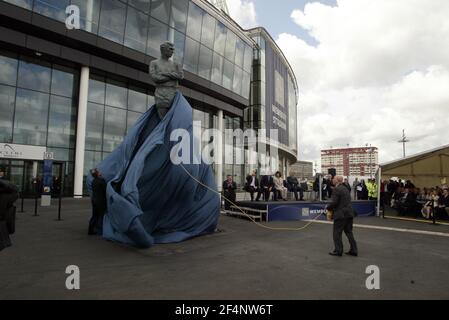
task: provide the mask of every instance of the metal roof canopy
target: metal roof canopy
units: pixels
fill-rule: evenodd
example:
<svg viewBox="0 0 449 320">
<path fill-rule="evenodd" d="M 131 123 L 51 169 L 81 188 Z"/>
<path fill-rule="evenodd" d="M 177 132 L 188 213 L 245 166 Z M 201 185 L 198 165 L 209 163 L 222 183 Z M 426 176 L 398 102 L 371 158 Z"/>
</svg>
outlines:
<svg viewBox="0 0 449 320">
<path fill-rule="evenodd" d="M 449 145 L 443 146 L 397 160 L 385 163 L 380 165 L 382 179 L 388 179 L 394 177 L 398 177 L 402 179 L 410 180 L 414 183 L 416 187 L 431 187 L 448 183 L 449 179 Z"/>
</svg>

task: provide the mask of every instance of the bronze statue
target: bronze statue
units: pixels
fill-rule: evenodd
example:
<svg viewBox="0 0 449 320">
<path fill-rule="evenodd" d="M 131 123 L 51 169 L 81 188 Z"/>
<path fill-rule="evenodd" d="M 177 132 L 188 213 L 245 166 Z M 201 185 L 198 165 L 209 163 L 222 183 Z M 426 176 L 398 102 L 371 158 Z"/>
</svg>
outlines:
<svg viewBox="0 0 449 320">
<path fill-rule="evenodd" d="M 173 55 L 175 49 L 173 44 L 169 42 L 165 42 L 160 45 L 161 56 L 159 59 L 155 60 L 150 63 L 150 75 L 156 85 L 155 96 L 155 102 L 157 111 L 160 118 L 163 119 L 163 118 L 170 108 L 179 86 L 179 80 L 184 78 L 182 66 L 179 63 L 175 62 L 170 59 Z"/>
</svg>

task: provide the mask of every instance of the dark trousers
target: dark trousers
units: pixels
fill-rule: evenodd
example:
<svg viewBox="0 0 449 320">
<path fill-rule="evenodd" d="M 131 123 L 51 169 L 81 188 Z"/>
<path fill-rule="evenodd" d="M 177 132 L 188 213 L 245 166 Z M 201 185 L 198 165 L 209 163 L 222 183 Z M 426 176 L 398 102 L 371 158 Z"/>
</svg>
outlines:
<svg viewBox="0 0 449 320">
<path fill-rule="evenodd" d="M 303 200 L 304 195 L 303 190 L 301 187 L 297 186 L 293 186 L 289 188 L 289 191 L 294 193 L 295 199 L 296 200 L 298 200 L 298 192 L 299 194 L 299 199 L 302 200 Z"/>
<path fill-rule="evenodd" d="M 259 200 L 261 195 L 263 194 L 265 202 L 266 201 L 268 201 L 270 196 L 270 190 L 267 188 L 262 188 L 264 187 L 260 188 L 259 189 L 256 200 L 257 201 Z"/>
<path fill-rule="evenodd" d="M 246 191 L 250 193 L 251 201 L 255 200 L 254 199 L 254 194 L 257 190 L 258 189 L 252 186 L 250 186 L 246 188 Z"/>
<path fill-rule="evenodd" d="M 335 247 L 334 252 L 341 254 L 343 253 L 343 245 L 342 236 L 343 230 L 346 235 L 349 241 L 350 245 L 350 251 L 356 254 L 358 253 L 357 245 L 353 235 L 353 218 L 343 218 L 345 219 L 334 220 L 333 229 L 333 238 Z"/>
<path fill-rule="evenodd" d="M 275 189 L 273 190 L 274 196 L 274 201 L 278 201 L 280 199 L 282 200 L 283 199 L 282 196 L 282 192 L 279 190 Z"/>
<path fill-rule="evenodd" d="M 224 194 L 225 200 L 224 198 L 225 204 L 225 210 L 229 210 L 232 204 L 233 205 L 234 205 L 236 201 L 236 193 L 234 192 L 224 192 Z"/>
<path fill-rule="evenodd" d="M 104 214 L 105 212 L 105 208 L 99 207 L 92 205 L 92 216 L 89 222 L 89 233 L 93 233 L 97 232 L 102 233 L 103 219 Z"/>
</svg>

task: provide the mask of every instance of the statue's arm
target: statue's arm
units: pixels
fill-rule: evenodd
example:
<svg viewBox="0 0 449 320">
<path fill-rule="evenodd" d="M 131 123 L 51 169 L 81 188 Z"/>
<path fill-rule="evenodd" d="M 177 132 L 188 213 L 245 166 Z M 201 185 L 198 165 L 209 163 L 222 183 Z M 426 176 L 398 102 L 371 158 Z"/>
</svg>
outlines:
<svg viewBox="0 0 449 320">
<path fill-rule="evenodd" d="M 175 70 L 166 74 L 164 74 L 174 80 L 182 80 L 184 77 L 184 75 L 182 67 L 179 63 L 175 63 Z"/>
<path fill-rule="evenodd" d="M 151 62 L 150 65 L 150 75 L 154 82 L 159 83 L 163 83 L 171 80 L 171 77 L 161 72 L 160 71 L 157 67 L 155 63 Z"/>
</svg>

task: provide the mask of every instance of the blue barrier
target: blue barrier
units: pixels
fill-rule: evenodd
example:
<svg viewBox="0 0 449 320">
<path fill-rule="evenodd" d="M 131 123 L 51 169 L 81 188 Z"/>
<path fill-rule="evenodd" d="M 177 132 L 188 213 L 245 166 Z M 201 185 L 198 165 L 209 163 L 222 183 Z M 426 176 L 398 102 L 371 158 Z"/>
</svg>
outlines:
<svg viewBox="0 0 449 320">
<path fill-rule="evenodd" d="M 325 202 L 316 203 L 300 202 L 302 203 L 274 204 L 268 204 L 267 209 L 267 221 L 294 221 L 315 219 L 318 215 L 322 215 L 316 220 L 326 220 L 325 211 L 327 203 Z M 361 217 L 376 216 L 376 201 L 353 201 L 352 205 L 356 213 L 356 217 Z"/>
</svg>

